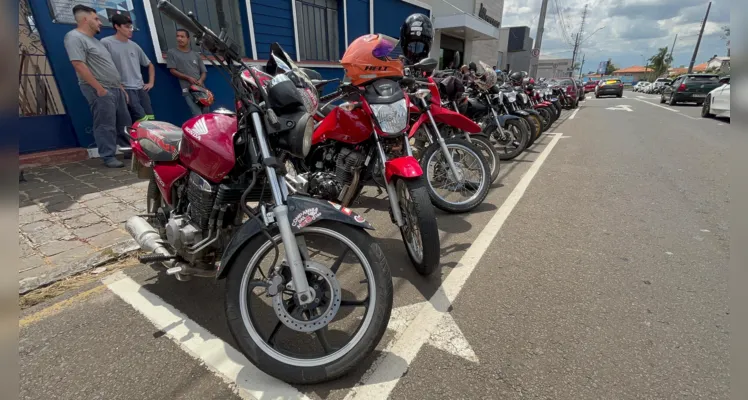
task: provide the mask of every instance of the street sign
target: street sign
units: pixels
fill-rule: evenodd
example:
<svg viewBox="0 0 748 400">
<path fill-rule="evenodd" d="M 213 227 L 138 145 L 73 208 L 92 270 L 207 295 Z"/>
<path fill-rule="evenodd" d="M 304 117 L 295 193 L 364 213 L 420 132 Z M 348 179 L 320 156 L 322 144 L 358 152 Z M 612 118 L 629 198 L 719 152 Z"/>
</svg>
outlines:
<svg viewBox="0 0 748 400">
<path fill-rule="evenodd" d="M 536 58 L 539 57 L 540 51 L 539 49 L 533 49 L 531 53 L 531 56 Z"/>
</svg>

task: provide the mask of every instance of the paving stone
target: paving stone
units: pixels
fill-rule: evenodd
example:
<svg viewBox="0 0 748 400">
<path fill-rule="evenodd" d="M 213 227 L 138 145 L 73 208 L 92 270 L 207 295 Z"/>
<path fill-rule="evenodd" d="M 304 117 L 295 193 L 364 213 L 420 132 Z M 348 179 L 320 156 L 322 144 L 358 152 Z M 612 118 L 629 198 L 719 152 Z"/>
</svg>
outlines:
<svg viewBox="0 0 748 400">
<path fill-rule="evenodd" d="M 90 213 L 81 216 L 69 219 L 64 222 L 67 227 L 75 229 L 76 228 L 80 228 L 92 225 L 96 223 L 102 222 L 102 218 L 98 215 L 94 213 Z"/>
<path fill-rule="evenodd" d="M 21 226 L 32 223 L 42 221 L 49 220 L 51 217 L 51 215 L 47 213 L 43 213 L 39 213 L 29 214 L 19 216 L 19 225 Z"/>
<path fill-rule="evenodd" d="M 102 197 L 102 196 L 101 192 L 97 189 L 93 188 L 86 188 L 94 191 L 85 194 L 75 195 L 74 196 L 77 201 L 83 202 L 96 199 Z"/>
<path fill-rule="evenodd" d="M 76 217 L 91 213 L 91 211 L 77 203 L 72 204 L 78 207 L 66 210 L 55 214 L 60 220 L 67 220 Z"/>
<path fill-rule="evenodd" d="M 30 278 L 35 277 L 49 273 L 57 269 L 57 266 L 50 263 L 45 263 L 41 257 L 36 256 L 35 258 L 31 259 L 27 259 L 21 260 L 21 267 L 19 271 L 19 278 L 21 280 Z"/>
<path fill-rule="evenodd" d="M 46 256 L 53 256 L 64 252 L 77 247 L 84 245 L 84 243 L 79 240 L 75 240 L 63 241 L 54 240 L 42 245 L 38 248 L 39 252 Z"/>
<path fill-rule="evenodd" d="M 117 201 L 117 199 L 113 197 L 109 196 L 102 196 L 92 200 L 84 202 L 85 206 L 86 206 L 93 209 L 109 204 L 118 202 Z"/>
<path fill-rule="evenodd" d="M 138 214 L 138 211 L 134 207 L 127 206 L 120 204 L 116 210 L 105 212 L 107 213 L 101 213 L 112 221 L 116 223 L 123 222 L 127 221 L 127 219 L 133 216 Z"/>
<path fill-rule="evenodd" d="M 40 198 L 35 199 L 40 203 L 49 211 L 59 211 L 62 209 L 59 207 L 65 207 L 74 201 L 68 196 L 61 192 L 55 196 Z"/>
<path fill-rule="evenodd" d="M 23 207 L 19 208 L 19 216 L 24 215 L 39 213 L 43 212 L 43 210 L 40 206 L 36 205 L 30 205 Z"/>
<path fill-rule="evenodd" d="M 35 222 L 28 224 L 26 224 L 20 227 L 21 231 L 22 231 L 26 233 L 31 233 L 37 231 L 42 230 L 49 227 L 53 224 L 51 221 L 37 221 L 39 222 Z"/>
<path fill-rule="evenodd" d="M 40 245 L 55 240 L 61 240 L 73 237 L 71 231 L 61 224 L 53 223 L 40 230 L 33 231 L 26 234 L 34 245 Z"/>
<path fill-rule="evenodd" d="M 87 227 L 73 230 L 73 234 L 81 238 L 86 239 L 111 231 L 117 228 L 105 222 L 101 222 Z"/>
<path fill-rule="evenodd" d="M 19 255 L 21 259 L 32 256 L 36 254 L 35 250 L 27 243 L 26 239 L 19 237 Z"/>
<path fill-rule="evenodd" d="M 66 194 L 79 200 L 84 196 L 88 196 L 95 193 L 100 195 L 100 189 L 90 186 L 79 181 L 75 186 L 67 187 L 63 190 Z M 85 200 L 96 198 L 96 196 L 91 196 Z"/>
<path fill-rule="evenodd" d="M 68 264 L 81 262 L 94 253 L 95 249 L 91 246 L 87 244 L 82 244 L 82 245 L 71 249 L 48 258 L 51 264 L 58 266 L 65 266 Z"/>
<path fill-rule="evenodd" d="M 110 246 L 114 244 L 130 238 L 130 235 L 122 230 L 118 229 L 116 230 L 110 231 L 87 239 L 88 243 L 98 248 L 102 248 Z"/>
<path fill-rule="evenodd" d="M 55 194 L 60 192 L 59 189 L 49 184 L 45 183 L 42 184 L 29 182 L 28 184 L 20 188 L 25 194 L 31 198 L 39 198 L 48 197 Z"/>
<path fill-rule="evenodd" d="M 55 213 L 78 208 L 81 206 L 73 200 L 66 196 L 66 200 L 64 201 L 57 202 L 53 204 L 45 204 L 47 211 Z"/>
</svg>

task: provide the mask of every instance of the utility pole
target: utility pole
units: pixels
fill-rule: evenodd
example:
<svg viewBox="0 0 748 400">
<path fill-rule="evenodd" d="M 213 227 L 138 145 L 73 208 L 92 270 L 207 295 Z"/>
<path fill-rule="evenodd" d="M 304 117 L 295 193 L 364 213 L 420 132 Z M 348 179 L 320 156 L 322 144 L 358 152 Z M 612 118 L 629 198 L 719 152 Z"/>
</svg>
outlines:
<svg viewBox="0 0 748 400">
<path fill-rule="evenodd" d="M 678 37 L 678 34 L 676 34 L 673 44 L 670 51 L 669 58 L 671 60 L 672 60 L 674 48 Z"/>
<path fill-rule="evenodd" d="M 542 0 L 541 10 L 540 13 L 534 46 L 534 49 L 540 50 L 542 42 L 542 37 L 543 33 L 546 14 L 548 4 L 548 0 Z M 539 60 L 535 60 L 534 64 L 531 63 L 530 74 L 531 77 L 535 77 L 537 74 L 537 66 Z"/>
<path fill-rule="evenodd" d="M 581 23 L 579 31 L 576 36 L 575 41 L 573 52 L 572 61 L 572 75 L 573 77 L 574 64 L 576 59 L 577 53 L 581 44 L 582 36 L 588 10 L 588 4 L 586 4 L 584 9 Z"/>
<path fill-rule="evenodd" d="M 583 58 L 580 67 L 579 75 L 578 76 L 580 80 L 582 77 L 582 73 L 585 60 L 585 54 L 583 54 Z"/>
<path fill-rule="evenodd" d="M 689 74 L 693 72 L 693 69 L 702 37 L 707 20 L 711 5 L 711 2 L 709 2 L 705 17 L 703 21 L 694 51 L 692 58 L 689 65 L 688 72 Z"/>
</svg>

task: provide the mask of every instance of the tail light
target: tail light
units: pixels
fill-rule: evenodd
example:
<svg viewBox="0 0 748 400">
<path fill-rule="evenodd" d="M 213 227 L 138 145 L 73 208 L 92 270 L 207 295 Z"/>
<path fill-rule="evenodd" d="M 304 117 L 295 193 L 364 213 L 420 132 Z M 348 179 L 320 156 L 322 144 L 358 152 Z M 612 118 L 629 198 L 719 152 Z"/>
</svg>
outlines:
<svg viewBox="0 0 748 400">
<path fill-rule="evenodd" d="M 682 92 L 686 91 L 686 85 L 683 83 L 681 83 L 677 90 L 678 92 Z"/>
<path fill-rule="evenodd" d="M 623 88 L 621 87 L 625 86 L 621 83 L 620 85 L 619 83 L 619 87 Z"/>
</svg>

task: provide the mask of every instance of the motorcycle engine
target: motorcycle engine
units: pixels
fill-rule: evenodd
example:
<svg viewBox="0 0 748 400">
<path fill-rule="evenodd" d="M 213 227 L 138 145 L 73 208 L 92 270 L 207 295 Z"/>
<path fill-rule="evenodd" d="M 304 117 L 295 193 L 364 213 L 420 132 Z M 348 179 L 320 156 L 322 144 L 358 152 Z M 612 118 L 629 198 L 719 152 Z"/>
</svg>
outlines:
<svg viewBox="0 0 748 400">
<path fill-rule="evenodd" d="M 202 240 L 203 233 L 208 227 L 211 212 L 216 195 L 217 190 L 216 185 L 212 184 L 194 172 L 191 172 L 189 178 L 186 192 L 188 204 L 187 211 L 185 214 L 172 215 L 166 225 L 166 234 L 167 240 L 178 252 Z"/>
<path fill-rule="evenodd" d="M 327 162 L 334 160 L 334 172 L 327 172 L 333 169 L 325 167 L 326 171 L 320 171 L 306 174 L 309 185 L 309 194 L 315 197 L 321 198 L 330 201 L 341 202 L 348 188 L 354 185 L 358 186 L 358 182 L 353 182 L 356 178 L 356 173 L 364 162 L 365 158 L 363 153 L 347 148 L 340 148 L 336 155 L 333 153 L 336 151 L 330 148 L 324 158 Z"/>
</svg>

